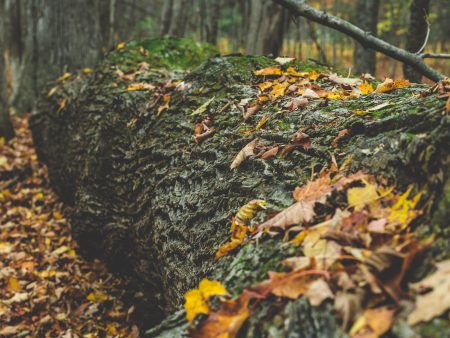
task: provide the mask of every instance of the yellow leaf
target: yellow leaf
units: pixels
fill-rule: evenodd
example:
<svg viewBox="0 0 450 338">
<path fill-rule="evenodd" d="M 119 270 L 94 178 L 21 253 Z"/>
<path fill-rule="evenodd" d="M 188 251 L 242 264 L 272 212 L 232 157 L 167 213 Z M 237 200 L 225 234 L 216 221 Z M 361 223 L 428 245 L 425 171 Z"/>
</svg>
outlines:
<svg viewBox="0 0 450 338">
<path fill-rule="evenodd" d="M 258 101 L 261 102 L 265 102 L 270 100 L 268 96 L 266 95 L 261 95 L 258 97 Z"/>
<path fill-rule="evenodd" d="M 208 314 L 209 312 L 208 299 L 213 296 L 224 295 L 228 295 L 228 293 L 221 283 L 216 281 L 211 281 L 207 279 L 203 279 L 199 285 L 199 289 L 194 289 L 186 292 L 185 297 L 185 302 L 184 306 L 186 311 L 186 317 L 189 323 L 192 323 L 196 316 L 200 314 Z"/>
<path fill-rule="evenodd" d="M 361 210 L 365 205 L 370 203 L 378 199 L 379 197 L 377 190 L 377 185 L 366 182 L 363 187 L 358 187 L 350 188 L 347 192 L 347 197 L 349 206 L 355 208 L 355 210 Z"/>
<path fill-rule="evenodd" d="M 372 84 L 365 81 L 357 87 L 359 88 L 359 89 L 363 95 L 366 95 L 372 93 L 374 89 Z"/>
<path fill-rule="evenodd" d="M 83 68 L 83 70 L 82 70 L 84 74 L 88 74 L 92 72 L 93 71 L 92 68 L 91 68 L 85 67 L 87 68 Z"/>
<path fill-rule="evenodd" d="M 419 210 L 414 210 L 421 197 L 421 193 L 416 194 L 410 201 L 408 198 L 413 188 L 411 185 L 406 192 L 400 196 L 390 210 L 388 218 L 389 227 L 400 226 L 400 230 L 406 228 L 409 224 L 420 212 Z"/>
<path fill-rule="evenodd" d="M 132 91 L 149 90 L 153 90 L 155 87 L 153 85 L 145 83 L 133 83 L 128 86 L 126 90 L 128 91 Z"/>
<path fill-rule="evenodd" d="M 219 282 L 217 281 L 211 281 L 206 278 L 205 278 L 203 279 L 202 279 L 199 285 L 199 289 L 205 299 L 208 299 L 213 296 L 223 296 L 228 295 L 228 293 L 224 286 Z"/>
<path fill-rule="evenodd" d="M 18 279 L 14 277 L 10 277 L 8 280 L 8 288 L 10 291 L 17 292 L 21 290 L 21 287 Z"/>
<path fill-rule="evenodd" d="M 293 67 L 288 67 L 285 73 L 283 74 L 298 77 L 303 77 L 308 75 L 308 73 L 306 72 L 300 72 L 296 71 Z"/>
<path fill-rule="evenodd" d="M 125 43 L 123 41 L 121 44 L 120 42 L 117 46 L 117 49 L 123 49 L 125 47 Z"/>
<path fill-rule="evenodd" d="M 259 87 L 261 91 L 264 91 L 269 88 L 273 86 L 273 83 L 268 81 L 264 82 L 263 82 L 259 84 L 258 83 L 258 87 Z"/>
<path fill-rule="evenodd" d="M 276 67 L 269 67 L 256 71 L 255 70 L 255 75 L 262 76 L 278 75 L 282 75 L 282 72 L 280 68 Z"/>
<path fill-rule="evenodd" d="M 53 211 L 53 218 L 57 220 L 61 220 L 63 217 L 64 216 L 60 213 L 62 212 L 57 211 Z"/>
<path fill-rule="evenodd" d="M 395 311 L 386 307 L 382 307 L 374 309 L 368 309 L 356 320 L 351 329 L 349 333 L 351 337 L 366 338 L 376 338 L 380 337 L 387 332 L 390 328 L 393 322 L 394 316 L 393 316 Z"/>
<path fill-rule="evenodd" d="M 65 97 L 59 102 L 59 106 L 57 112 L 59 112 L 63 110 L 66 106 L 68 98 L 66 97 Z"/>
<path fill-rule="evenodd" d="M 35 198 L 39 200 L 43 199 L 44 197 L 45 196 L 41 193 L 39 193 L 35 195 Z"/>
<path fill-rule="evenodd" d="M 65 73 L 56 80 L 60 82 L 65 80 L 71 76 L 71 73 L 67 72 Z"/>
<path fill-rule="evenodd" d="M 315 70 L 311 71 L 308 75 L 309 79 L 313 81 L 317 80 L 321 75 L 321 74 L 317 72 Z"/>
<path fill-rule="evenodd" d="M 270 115 L 266 114 L 268 115 L 266 115 L 259 121 L 254 130 L 255 130 L 255 131 L 260 129 L 268 120 L 270 116 Z"/>
<path fill-rule="evenodd" d="M 274 100 L 279 97 L 282 96 L 284 96 L 285 92 L 285 88 L 286 88 L 283 84 L 279 84 L 279 83 L 273 86 L 272 90 L 269 95 L 272 100 Z"/>
<path fill-rule="evenodd" d="M 96 292 L 89 293 L 86 299 L 92 302 L 99 303 L 101 303 L 109 299 L 109 296 L 105 293 L 101 291 L 94 291 Z"/>
</svg>

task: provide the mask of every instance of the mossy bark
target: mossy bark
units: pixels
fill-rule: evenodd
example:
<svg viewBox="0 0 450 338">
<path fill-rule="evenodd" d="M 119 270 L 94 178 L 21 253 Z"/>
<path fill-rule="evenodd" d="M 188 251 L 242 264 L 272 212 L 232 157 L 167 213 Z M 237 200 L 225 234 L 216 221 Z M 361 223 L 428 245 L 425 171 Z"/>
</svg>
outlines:
<svg viewBox="0 0 450 338">
<path fill-rule="evenodd" d="M 307 108 L 286 112 L 272 102 L 248 121 L 251 127 L 266 113 L 271 112 L 271 117 L 263 128 L 247 136 L 238 132 L 249 127 L 244 125 L 241 112 L 233 105 L 223 108 L 228 103 L 256 96 L 254 71 L 275 64 L 271 58 L 244 56 L 213 57 L 188 73 L 189 66 L 200 62 L 202 52 L 209 57 L 213 52 L 210 48 L 193 46 L 185 40 L 147 40 L 130 43 L 122 50 L 112 51 L 91 76 L 79 75 L 61 84 L 55 94 L 42 100 L 32 120 L 33 133 L 39 157 L 47 163 L 53 185 L 65 202 L 73 207 L 72 223 L 74 234 L 86 252 L 103 257 L 113 268 L 130 274 L 142 291 L 144 327 L 149 328 L 167 315 L 180 309 L 185 291 L 197 286 L 198 281 L 206 276 L 221 280 L 234 295 L 254 283 L 265 279 L 269 270 L 280 270 L 280 258 L 293 254 L 290 247 L 282 246 L 274 239 L 246 245 L 237 253 L 214 262 L 213 257 L 216 250 L 229 236 L 229 220 L 239 207 L 251 199 L 262 198 L 268 201 L 270 209 L 280 209 L 290 204 L 293 187 L 307 182 L 312 170 L 318 171 L 329 162 L 332 153 L 340 162 L 352 153 L 351 171 L 362 170 L 385 178 L 403 190 L 412 183 L 426 191 L 427 213 L 415 224 L 424 232 L 445 231 L 448 224 L 448 209 L 441 207 L 443 187 L 449 178 L 450 117 L 444 114 L 444 104 L 434 95 L 419 99 L 416 94 L 425 88 L 418 85 L 381 95 L 371 95 L 352 100 L 332 100 L 325 106 L 313 101 Z M 241 332 L 243 336 L 330 337 L 342 335 L 329 303 L 314 309 L 303 299 L 272 311 L 267 303 L 248 320 Z M 228 167 L 240 148 L 258 136 L 261 144 L 289 143 L 292 133 L 307 127 L 313 145 L 307 150 L 296 150 L 287 157 L 266 160 L 251 158 L 234 170 Z M 163 83 L 170 78 L 179 78 L 192 85 L 185 91 L 173 91 L 170 108 L 157 117 L 153 94 L 146 91 L 126 91 L 127 82 L 118 82 L 117 70 L 136 70 L 144 60 L 151 68 L 140 75 L 139 82 Z M 187 325 L 179 311 L 151 330 L 147 336 L 185 336 Z M 216 134 L 200 145 L 193 140 L 193 124 L 208 115 L 212 117 Z M 449 245 L 448 238 L 441 238 L 434 254 L 444 256 Z M 364 115 L 354 114 L 355 110 L 373 107 L 388 102 L 386 107 Z M 315 64 L 293 62 L 301 70 L 325 70 Z M 192 116 L 192 111 L 212 99 L 203 116 Z M 333 147 L 333 141 L 342 129 L 348 129 L 349 135 Z M 68 98 L 65 109 L 57 108 L 64 96 Z"/>
</svg>

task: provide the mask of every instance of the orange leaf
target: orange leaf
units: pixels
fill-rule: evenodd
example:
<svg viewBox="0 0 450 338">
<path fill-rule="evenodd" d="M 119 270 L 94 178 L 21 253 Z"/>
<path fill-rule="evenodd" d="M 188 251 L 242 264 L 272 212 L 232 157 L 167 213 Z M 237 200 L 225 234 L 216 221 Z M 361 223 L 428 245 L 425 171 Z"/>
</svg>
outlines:
<svg viewBox="0 0 450 338">
<path fill-rule="evenodd" d="M 407 80 L 399 79 L 401 80 L 393 80 L 389 78 L 386 78 L 385 81 L 377 86 L 376 91 L 377 94 L 389 92 L 396 89 L 408 87 L 412 84 Z"/>
<path fill-rule="evenodd" d="M 208 318 L 201 322 L 198 328 L 189 330 L 192 338 L 211 338 L 215 337 L 219 338 L 235 338 L 241 327 L 249 315 L 248 306 L 250 296 L 245 291 L 238 299 L 225 301 L 221 302 L 220 309 L 216 312 L 211 312 Z"/>
<path fill-rule="evenodd" d="M 269 67 L 256 71 L 255 70 L 255 75 L 262 76 L 278 75 L 282 75 L 282 72 L 280 68 L 276 67 Z"/>
</svg>

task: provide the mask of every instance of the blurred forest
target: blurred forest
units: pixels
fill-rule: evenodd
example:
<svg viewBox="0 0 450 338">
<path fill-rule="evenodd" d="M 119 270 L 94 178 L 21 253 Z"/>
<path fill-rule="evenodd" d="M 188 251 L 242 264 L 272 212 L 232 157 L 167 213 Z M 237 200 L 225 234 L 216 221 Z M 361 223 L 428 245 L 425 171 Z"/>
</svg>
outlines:
<svg viewBox="0 0 450 338">
<path fill-rule="evenodd" d="M 5 70 L 0 69 L 1 79 L 10 103 L 19 113 L 30 110 L 43 85 L 66 71 L 94 66 L 101 55 L 120 42 L 134 38 L 164 36 L 188 37 L 198 41 L 206 41 L 217 46 L 222 54 L 240 53 L 281 55 L 303 59 L 310 58 L 353 74 L 368 72 L 381 79 L 387 76 L 398 78 L 404 77 L 402 64 L 381 54 L 365 50 L 350 37 L 301 17 L 295 18 L 279 5 L 270 0 L 84 0 L 75 1 L 45 0 L 28 1 L 2 0 L 0 10 L 2 61 Z M 447 0 L 315 0 L 309 2 L 316 7 L 347 20 L 392 44 L 414 52 L 419 50 L 426 39 L 425 52 L 445 53 L 450 51 L 450 9 Z M 426 59 L 427 63 L 443 74 L 450 73 L 450 61 L 446 59 Z M 409 80 L 421 82 L 421 75 L 410 73 Z"/>
</svg>

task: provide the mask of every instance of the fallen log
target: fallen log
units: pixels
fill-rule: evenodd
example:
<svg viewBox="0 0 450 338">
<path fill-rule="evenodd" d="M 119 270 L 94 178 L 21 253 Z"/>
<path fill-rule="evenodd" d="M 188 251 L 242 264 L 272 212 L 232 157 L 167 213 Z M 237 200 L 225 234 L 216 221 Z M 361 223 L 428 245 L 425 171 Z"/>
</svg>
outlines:
<svg viewBox="0 0 450 338">
<path fill-rule="evenodd" d="M 112 269 L 129 274 L 142 292 L 139 312 L 150 337 L 174 337 L 186 335 L 188 327 L 183 311 L 171 314 L 181 309 L 186 290 L 196 288 L 203 276 L 222 281 L 233 295 L 267 278 L 268 271 L 282 271 L 281 260 L 294 254 L 295 249 L 281 244 L 279 236 L 252 241 L 218 260 L 213 259 L 217 249 L 229 239 L 229 221 L 241 206 L 254 199 L 266 199 L 270 211 L 279 211 L 292 204 L 292 191 L 324 168 L 331 168 L 334 160 L 340 165 L 347 160 L 348 172 L 362 171 L 376 176 L 404 192 L 412 183 L 416 192 L 422 189 L 421 207 L 424 213 L 413 225 L 423 237 L 432 233 L 437 234 L 431 249 L 432 257 L 448 258 L 448 215 L 449 166 L 450 119 L 445 110 L 445 103 L 435 93 L 423 94 L 428 88 L 423 85 L 414 85 L 378 95 L 374 94 L 343 99 L 313 98 L 311 92 L 306 108 L 303 99 L 291 110 L 275 97 L 250 114 L 251 103 L 263 95 L 256 85 L 262 81 L 255 71 L 269 67 L 296 69 L 297 77 L 313 74 L 324 78 L 323 90 L 332 88 L 340 81 L 344 93 L 347 81 L 335 79 L 333 85 L 325 75 L 331 71 L 314 63 L 294 61 L 282 66 L 271 58 L 247 56 L 212 57 L 191 71 L 190 69 L 216 52 L 210 47 L 196 45 L 186 40 L 156 40 L 129 42 L 125 47 L 111 52 L 92 74 L 76 73 L 55 83 L 39 104 L 31 122 L 34 139 L 40 159 L 47 163 L 52 184 L 65 203 L 72 208 L 71 224 L 82 249 L 88 254 L 103 257 Z M 341 323 L 328 301 L 315 308 L 302 298 L 291 302 L 278 302 L 275 311 L 267 301 L 254 312 L 240 332 L 243 337 L 267 336 L 268 332 L 287 337 L 337 337 L 342 335 Z M 230 165 L 243 147 L 256 139 L 262 150 L 284 149 L 268 159 L 260 159 L 255 151 L 250 152 L 231 170 Z M 248 114 L 244 123 L 241 110 Z M 272 73 L 264 79 L 273 81 Z"/>
</svg>

